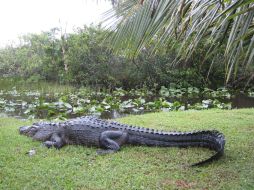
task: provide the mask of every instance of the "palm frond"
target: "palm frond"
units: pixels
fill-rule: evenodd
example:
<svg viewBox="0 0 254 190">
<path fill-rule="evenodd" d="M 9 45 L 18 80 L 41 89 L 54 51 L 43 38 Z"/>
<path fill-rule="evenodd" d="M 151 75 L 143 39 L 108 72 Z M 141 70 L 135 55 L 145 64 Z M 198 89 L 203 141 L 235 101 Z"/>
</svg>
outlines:
<svg viewBox="0 0 254 190">
<path fill-rule="evenodd" d="M 224 54 L 224 60 L 227 76 L 227 81 L 236 73 L 239 66 L 244 67 L 247 71 L 254 63 L 254 0 L 230 0 L 228 1 L 220 0 L 132 0 L 119 0 L 117 6 L 105 14 L 105 20 L 111 20 L 111 24 L 107 27 L 114 32 L 112 36 L 112 42 L 118 50 L 123 48 L 127 49 L 127 55 L 134 56 L 145 47 L 152 42 L 156 41 L 156 46 L 160 46 L 169 43 L 173 38 L 181 42 L 181 46 L 178 53 L 180 59 L 188 60 L 196 49 L 204 39 L 208 42 L 207 45 L 211 46 L 207 55 L 214 51 L 222 44 L 226 44 Z"/>
</svg>

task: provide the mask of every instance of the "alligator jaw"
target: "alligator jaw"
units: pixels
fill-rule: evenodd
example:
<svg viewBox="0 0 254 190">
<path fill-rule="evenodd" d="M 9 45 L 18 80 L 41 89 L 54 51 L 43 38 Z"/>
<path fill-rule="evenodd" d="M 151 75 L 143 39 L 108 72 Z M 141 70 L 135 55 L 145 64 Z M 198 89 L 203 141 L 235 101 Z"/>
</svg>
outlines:
<svg viewBox="0 0 254 190">
<path fill-rule="evenodd" d="M 21 134 L 27 133 L 25 132 L 28 130 L 29 126 L 23 126 L 19 128 L 20 135 Z"/>
<path fill-rule="evenodd" d="M 39 128 L 38 126 L 34 125 L 30 126 L 23 126 L 19 128 L 19 130 L 20 134 L 25 135 L 31 137 L 35 135 Z"/>
</svg>

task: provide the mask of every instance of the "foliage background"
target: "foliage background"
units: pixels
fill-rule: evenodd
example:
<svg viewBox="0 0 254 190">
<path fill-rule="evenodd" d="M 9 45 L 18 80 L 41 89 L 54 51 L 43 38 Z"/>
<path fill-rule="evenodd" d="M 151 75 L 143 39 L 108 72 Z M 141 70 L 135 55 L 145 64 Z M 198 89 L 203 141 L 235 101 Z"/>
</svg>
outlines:
<svg viewBox="0 0 254 190">
<path fill-rule="evenodd" d="M 215 89 L 224 85 L 225 77 L 225 70 L 222 63 L 221 65 L 223 49 L 218 53 L 216 60 L 212 59 L 203 60 L 206 50 L 206 46 L 197 48 L 191 58 L 186 61 L 181 60 L 179 64 L 173 68 L 172 63 L 177 57 L 177 45 L 173 48 L 165 47 L 157 47 L 154 53 L 155 43 L 152 43 L 141 51 L 136 58 L 129 58 L 125 56 L 125 49 L 120 49 L 116 55 L 110 38 L 104 38 L 111 33 L 98 26 L 85 26 L 82 28 L 76 28 L 75 32 L 70 34 L 64 33 L 62 28 L 54 28 L 49 31 L 43 32 L 39 34 L 30 34 L 20 37 L 20 41 L 19 45 L 9 45 L 4 48 L 0 49 L 0 75 L 7 77 L 19 77 L 29 82 L 48 81 L 52 81 L 61 84 L 70 84 L 76 86 L 91 86 L 98 89 L 105 88 L 112 89 L 119 87 L 126 89 L 146 87 L 160 89 L 160 86 L 170 87 L 171 84 L 183 87 L 195 86 L 200 88 L 207 87 Z M 238 87 L 243 87 L 247 80 L 243 72 L 239 72 L 240 81 L 232 80 L 229 86 Z M 212 62 L 214 67 L 209 67 Z"/>
</svg>

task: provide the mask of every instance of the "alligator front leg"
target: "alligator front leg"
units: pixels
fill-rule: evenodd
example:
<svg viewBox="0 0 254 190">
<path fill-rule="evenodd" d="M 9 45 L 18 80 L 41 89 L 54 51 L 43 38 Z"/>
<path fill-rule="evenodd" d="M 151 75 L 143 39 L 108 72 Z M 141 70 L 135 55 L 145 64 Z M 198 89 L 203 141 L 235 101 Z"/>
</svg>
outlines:
<svg viewBox="0 0 254 190">
<path fill-rule="evenodd" d="M 97 153 L 98 154 L 100 155 L 105 154 L 113 153 L 119 150 L 121 145 L 122 145 L 127 141 L 128 137 L 128 133 L 123 131 L 103 131 L 100 137 L 100 146 L 106 150 L 98 150 Z"/>
<path fill-rule="evenodd" d="M 65 143 L 61 137 L 57 134 L 53 134 L 50 140 L 51 141 L 46 141 L 42 144 L 49 148 L 54 147 L 58 149 L 62 148 L 65 144 Z"/>
</svg>

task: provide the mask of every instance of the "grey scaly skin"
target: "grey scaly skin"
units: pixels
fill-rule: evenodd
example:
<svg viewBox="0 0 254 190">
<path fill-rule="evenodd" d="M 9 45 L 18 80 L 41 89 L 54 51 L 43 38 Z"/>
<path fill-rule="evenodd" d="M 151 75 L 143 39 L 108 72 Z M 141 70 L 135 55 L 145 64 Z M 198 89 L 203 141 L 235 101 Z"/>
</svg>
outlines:
<svg viewBox="0 0 254 190">
<path fill-rule="evenodd" d="M 30 126 L 19 127 L 20 134 L 32 137 L 35 140 L 43 141 L 43 144 L 49 148 L 52 147 L 59 149 L 68 144 L 99 147 L 103 149 L 97 151 L 98 154 L 103 154 L 112 153 L 118 151 L 122 145 L 140 145 L 164 147 L 204 147 L 216 151 L 216 154 L 206 160 L 193 164 L 193 166 L 201 165 L 218 159 L 223 155 L 225 142 L 224 135 L 217 131 L 213 130 L 186 132 L 169 132 L 146 128 L 132 126 L 116 122 L 98 119 L 90 116 L 86 116 L 61 122 L 60 123 L 44 122 L 35 123 Z"/>
</svg>

